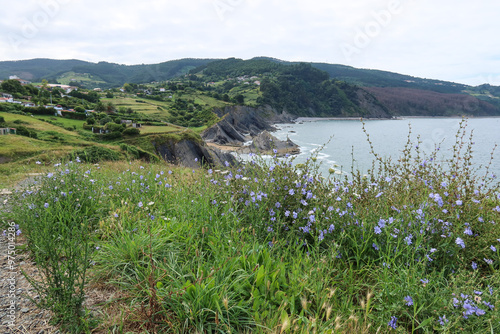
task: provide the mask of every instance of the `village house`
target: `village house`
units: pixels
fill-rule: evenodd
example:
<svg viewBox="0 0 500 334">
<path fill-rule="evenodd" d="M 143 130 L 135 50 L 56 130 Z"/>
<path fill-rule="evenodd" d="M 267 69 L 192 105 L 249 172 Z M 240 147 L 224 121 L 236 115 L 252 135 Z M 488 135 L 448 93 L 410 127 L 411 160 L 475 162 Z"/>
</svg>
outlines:
<svg viewBox="0 0 500 334">
<path fill-rule="evenodd" d="M 126 124 L 127 125 L 132 124 L 132 120 L 121 120 L 121 124 Z"/>
<path fill-rule="evenodd" d="M 0 135 L 3 135 L 16 134 L 16 129 L 14 128 L 0 128 Z"/>
<path fill-rule="evenodd" d="M 102 128 L 96 127 L 92 127 L 92 132 L 96 134 L 103 134 L 111 132 L 108 130 L 106 130 Z"/>
<path fill-rule="evenodd" d="M 138 123 L 132 123 L 132 127 L 134 128 L 138 128 L 142 127 L 142 124 Z"/>
</svg>

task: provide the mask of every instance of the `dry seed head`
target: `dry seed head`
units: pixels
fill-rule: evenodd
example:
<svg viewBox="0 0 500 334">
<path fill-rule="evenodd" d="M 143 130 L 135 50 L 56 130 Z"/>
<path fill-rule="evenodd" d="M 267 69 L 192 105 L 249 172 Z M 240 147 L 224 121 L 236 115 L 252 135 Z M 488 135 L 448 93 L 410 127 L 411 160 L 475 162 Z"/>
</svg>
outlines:
<svg viewBox="0 0 500 334">
<path fill-rule="evenodd" d="M 289 318 L 286 318 L 282 325 L 280 332 L 281 333 L 287 330 L 290 326 L 290 322 Z"/>
<path fill-rule="evenodd" d="M 365 303 L 364 299 L 361 299 L 360 304 L 362 309 L 365 309 Z"/>
<path fill-rule="evenodd" d="M 304 310 L 307 310 L 307 300 L 304 296 L 302 299 L 301 297 L 301 305 Z"/>
<path fill-rule="evenodd" d="M 328 321 L 330 317 L 332 311 L 332 307 L 329 305 L 326 310 L 326 320 Z"/>
<path fill-rule="evenodd" d="M 228 299 L 226 298 L 224 298 L 223 301 L 224 306 L 226 309 L 227 311 L 228 309 Z"/>
<path fill-rule="evenodd" d="M 340 325 L 341 317 L 339 316 L 338 315 L 335 319 L 335 330 L 337 330 L 341 328 L 341 323 Z"/>
</svg>

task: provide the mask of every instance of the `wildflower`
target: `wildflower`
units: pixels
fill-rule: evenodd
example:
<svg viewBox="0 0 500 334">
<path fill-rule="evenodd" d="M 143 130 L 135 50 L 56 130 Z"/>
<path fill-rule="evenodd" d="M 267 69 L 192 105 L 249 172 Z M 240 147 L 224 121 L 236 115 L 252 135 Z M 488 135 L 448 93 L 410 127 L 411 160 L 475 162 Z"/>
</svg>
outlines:
<svg viewBox="0 0 500 334">
<path fill-rule="evenodd" d="M 471 227 L 467 227 L 464 232 L 464 234 L 471 236 L 473 235 L 472 230 L 469 228 Z"/>
<path fill-rule="evenodd" d="M 492 265 L 493 264 L 493 260 L 484 258 L 483 259 L 487 264 Z"/>
<path fill-rule="evenodd" d="M 429 280 L 427 279 L 420 279 L 421 282 L 424 286 L 429 283 Z"/>
<path fill-rule="evenodd" d="M 375 244 L 377 243 L 373 243 L 372 246 L 377 252 L 379 249 L 379 247 Z"/>
<path fill-rule="evenodd" d="M 490 247 L 490 249 L 494 252 L 496 252 L 497 251 L 496 246 L 495 248 L 492 244 Z"/>
<path fill-rule="evenodd" d="M 476 262 L 472 262 L 472 264 L 471 265 L 473 270 L 477 270 L 477 263 Z"/>
<path fill-rule="evenodd" d="M 406 301 L 406 305 L 408 306 L 412 306 L 413 304 L 413 300 L 411 296 L 407 296 L 403 299 Z"/>
<path fill-rule="evenodd" d="M 460 248 L 465 248 L 465 244 L 463 240 L 461 238 L 457 237 L 455 241 L 456 244 L 460 246 L 462 247 Z"/>
<path fill-rule="evenodd" d="M 294 189 L 290 189 L 289 191 L 289 195 L 293 196 L 295 193 Z"/>
<path fill-rule="evenodd" d="M 448 321 L 450 320 L 446 319 L 446 315 L 444 315 L 441 317 L 440 315 L 439 320 L 440 325 L 444 326 L 445 324 L 446 323 L 450 322 Z"/>
<path fill-rule="evenodd" d="M 333 232 L 335 228 L 333 224 L 332 223 L 329 227 L 328 231 L 331 233 Z"/>
<path fill-rule="evenodd" d="M 18 236 L 22 233 L 21 229 L 19 229 L 16 231 L 16 235 Z"/>
<path fill-rule="evenodd" d="M 464 203 L 460 200 L 457 200 L 456 203 L 459 207 L 461 205 Z"/>
<path fill-rule="evenodd" d="M 281 203 L 280 202 L 276 202 L 275 206 L 277 207 L 275 208 L 280 208 L 281 207 Z"/>
<path fill-rule="evenodd" d="M 267 228 L 267 232 L 273 232 L 273 230 L 272 226 L 270 226 Z"/>
<path fill-rule="evenodd" d="M 292 215 L 294 219 L 296 219 L 298 215 L 298 213 L 294 211 Z"/>
<path fill-rule="evenodd" d="M 380 192 L 374 197 L 376 198 L 380 197 L 383 193 L 384 192 Z"/>
<path fill-rule="evenodd" d="M 394 329 L 398 328 L 397 327 L 397 318 L 394 316 L 392 316 L 390 322 L 389 320 L 388 326 Z"/>
<path fill-rule="evenodd" d="M 491 304 L 491 303 L 484 301 L 483 300 L 483 304 L 490 308 L 490 310 L 493 310 L 494 309 L 494 305 Z"/>
<path fill-rule="evenodd" d="M 485 314 L 485 311 L 481 309 L 476 307 L 475 309 L 475 313 L 477 316 L 481 316 Z"/>
<path fill-rule="evenodd" d="M 380 234 L 382 231 L 380 227 L 379 226 L 375 226 L 374 230 L 375 234 Z"/>
<path fill-rule="evenodd" d="M 39 165 L 42 163 L 40 161 L 36 161 L 36 164 Z"/>
<path fill-rule="evenodd" d="M 48 208 L 49 206 L 48 202 L 47 204 L 46 202 L 44 205 L 45 208 Z"/>
<path fill-rule="evenodd" d="M 138 204 L 138 207 L 141 208 L 143 207 L 143 204 L 141 200 Z"/>
<path fill-rule="evenodd" d="M 412 243 L 412 236 L 411 234 L 408 236 L 404 238 L 406 239 L 404 239 L 407 244 L 407 245 L 411 245 Z"/>
<path fill-rule="evenodd" d="M 490 295 L 493 295 L 493 288 L 490 286 L 488 286 L 489 291 Z"/>
<path fill-rule="evenodd" d="M 309 205 L 308 204 L 304 199 L 301 199 L 301 204 L 303 204 L 305 206 Z"/>
</svg>

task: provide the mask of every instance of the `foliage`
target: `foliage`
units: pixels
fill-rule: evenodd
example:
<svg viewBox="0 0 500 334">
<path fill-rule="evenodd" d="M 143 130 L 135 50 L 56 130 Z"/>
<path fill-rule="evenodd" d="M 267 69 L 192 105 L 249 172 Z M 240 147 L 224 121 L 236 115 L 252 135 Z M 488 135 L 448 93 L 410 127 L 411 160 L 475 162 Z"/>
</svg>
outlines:
<svg viewBox="0 0 500 334">
<path fill-rule="evenodd" d="M 29 129 L 24 126 L 17 126 L 16 129 L 16 134 L 32 138 L 38 138 L 37 132 L 35 130 Z"/>
<path fill-rule="evenodd" d="M 17 217 L 23 221 L 21 229 L 26 237 L 29 251 L 41 274 L 39 277 L 25 276 L 41 298 L 35 302 L 40 307 L 54 312 L 54 322 L 60 324 L 67 332 L 80 333 L 88 329 L 88 320 L 82 306 L 84 299 L 84 288 L 86 284 L 86 272 L 90 265 L 90 258 L 92 250 L 92 232 L 95 227 L 95 221 L 92 217 L 95 213 L 95 206 L 91 203 L 99 197 L 91 185 L 81 189 L 77 185 L 81 183 L 83 175 L 77 174 L 71 166 L 55 175 L 50 172 L 42 182 L 43 191 L 37 192 L 36 196 L 31 196 L 28 207 L 16 211 Z"/>
<path fill-rule="evenodd" d="M 120 160 L 121 157 L 120 154 L 115 151 L 105 147 L 99 146 L 92 146 L 84 149 L 84 150 L 76 152 L 76 155 L 83 161 L 92 163 L 96 163 L 100 161 L 115 161 Z"/>
<path fill-rule="evenodd" d="M 261 103 L 268 104 L 279 110 L 283 110 L 301 116 L 340 116 L 344 115 L 361 116 L 366 112 L 357 106 L 356 87 L 345 84 L 341 87 L 334 82 L 329 80 L 327 74 L 308 65 L 304 64 L 300 64 L 284 68 L 280 74 L 275 80 L 269 79 L 263 79 L 261 86 L 262 96 Z"/>
<path fill-rule="evenodd" d="M 125 136 L 135 136 L 140 134 L 140 130 L 137 128 L 127 128 L 121 133 Z"/>
</svg>

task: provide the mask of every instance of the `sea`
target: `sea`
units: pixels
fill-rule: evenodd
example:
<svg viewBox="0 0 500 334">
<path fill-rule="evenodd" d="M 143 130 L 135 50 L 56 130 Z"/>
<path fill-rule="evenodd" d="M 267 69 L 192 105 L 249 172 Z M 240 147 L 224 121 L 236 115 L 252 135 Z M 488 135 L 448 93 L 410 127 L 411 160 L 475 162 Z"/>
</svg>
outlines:
<svg viewBox="0 0 500 334">
<path fill-rule="evenodd" d="M 466 144 L 472 142 L 472 160 L 480 175 L 486 173 L 486 166 L 490 165 L 488 174 L 500 175 L 500 146 L 495 151 L 495 146 L 500 144 L 500 118 L 427 118 L 371 119 L 330 119 L 298 118 L 295 123 L 287 124 L 276 124 L 278 130 L 272 134 L 283 141 L 289 138 L 300 147 L 301 153 L 295 157 L 294 163 L 302 163 L 307 159 L 315 156 L 322 175 L 326 176 L 331 174 L 342 175 L 350 175 L 352 170 L 358 170 L 362 173 L 366 173 L 372 166 L 374 158 L 372 151 L 383 157 L 390 157 L 395 162 L 401 155 L 406 143 L 410 141 L 413 148 L 419 147 L 422 153 L 430 154 L 438 148 L 438 159 L 444 161 L 451 158 L 453 154 L 453 145 L 459 140 Z M 459 154 L 465 155 L 465 146 Z"/>
</svg>

